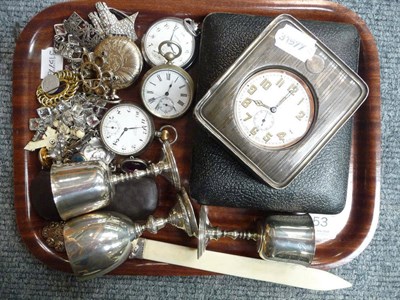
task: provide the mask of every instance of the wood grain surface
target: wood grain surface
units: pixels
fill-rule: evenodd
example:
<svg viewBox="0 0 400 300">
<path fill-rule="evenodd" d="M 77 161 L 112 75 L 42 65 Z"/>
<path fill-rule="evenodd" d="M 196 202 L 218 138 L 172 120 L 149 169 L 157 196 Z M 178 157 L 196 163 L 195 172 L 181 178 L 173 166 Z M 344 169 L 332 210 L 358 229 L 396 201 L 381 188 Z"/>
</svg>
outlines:
<svg viewBox="0 0 400 300">
<path fill-rule="evenodd" d="M 347 263 L 363 251 L 372 238 L 378 222 L 380 193 L 380 74 L 377 48 L 373 37 L 364 22 L 353 12 L 337 4 L 323 1 L 297 1 L 239 0 L 201 1 L 191 0 L 181 1 L 175 0 L 157 1 L 153 0 L 121 2 L 114 0 L 107 2 L 108 6 L 121 10 L 129 14 L 140 11 L 136 23 L 137 33 L 140 38 L 152 22 L 164 16 L 190 17 L 199 22 L 210 12 L 225 12 L 275 16 L 284 13 L 290 14 L 299 19 L 322 20 L 355 24 L 361 37 L 360 68 L 359 73 L 369 86 L 370 92 L 368 99 L 354 117 L 352 152 L 350 166 L 349 196 L 347 200 L 351 203 L 351 209 L 346 225 L 335 238 L 318 244 L 313 267 L 327 269 Z M 15 205 L 18 226 L 22 239 L 30 251 L 45 264 L 53 268 L 67 272 L 71 271 L 66 255 L 60 254 L 47 247 L 41 235 L 41 230 L 48 222 L 40 218 L 31 207 L 29 191 L 31 181 L 41 168 L 36 152 L 28 152 L 23 149 L 27 142 L 31 140 L 33 133 L 28 128 L 28 119 L 36 116 L 36 109 L 39 105 L 34 94 L 40 82 L 40 54 L 42 49 L 52 46 L 53 24 L 60 23 L 75 11 L 86 19 L 88 13 L 95 10 L 95 1 L 75 1 L 57 4 L 46 9 L 34 17 L 25 28 L 18 39 L 15 51 L 13 70 L 13 120 Z M 176 157 L 184 185 L 188 187 L 188 180 L 190 172 L 191 146 L 196 137 L 192 135 L 193 120 L 189 112 L 183 118 L 169 122 L 155 119 L 156 128 L 169 123 L 178 129 L 179 138 L 173 149 Z M 256 220 L 262 216 L 261 212 L 252 210 L 215 207 L 209 207 L 209 217 L 213 225 L 226 229 L 255 230 Z M 152 275 L 193 275 L 210 274 L 203 271 L 140 260 L 128 260 L 115 270 L 111 274 Z M 255 243 L 250 241 L 233 241 L 228 238 L 209 243 L 208 249 L 217 251 L 254 257 L 258 257 Z M 197 240 L 186 236 L 184 232 L 168 226 L 155 235 L 145 233 L 145 237 L 197 248 Z M 175 202 L 174 189 L 160 176 L 157 180 L 159 191 L 159 206 L 155 214 L 156 218 L 165 216 Z M 119 93 L 125 101 L 140 103 L 139 84 L 135 84 Z M 141 157 L 157 162 L 161 154 L 160 144 L 154 141 L 150 148 Z M 188 70 L 196 81 L 196 63 Z M 197 214 L 200 207 L 193 202 Z"/>
</svg>

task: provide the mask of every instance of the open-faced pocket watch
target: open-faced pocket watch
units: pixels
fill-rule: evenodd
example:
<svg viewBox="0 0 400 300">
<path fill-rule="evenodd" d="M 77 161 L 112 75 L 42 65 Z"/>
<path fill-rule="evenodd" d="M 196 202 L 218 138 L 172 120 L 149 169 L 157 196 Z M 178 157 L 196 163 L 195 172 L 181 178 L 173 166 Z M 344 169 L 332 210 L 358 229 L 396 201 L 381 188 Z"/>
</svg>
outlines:
<svg viewBox="0 0 400 300">
<path fill-rule="evenodd" d="M 182 54 L 174 61 L 174 65 L 184 68 L 187 68 L 193 61 L 195 57 L 196 43 L 196 38 L 199 33 L 198 24 L 191 19 L 188 18 L 182 19 L 174 17 L 168 17 L 158 20 L 152 24 L 143 37 L 141 45 L 143 55 L 147 63 L 152 66 L 158 66 L 166 63 L 166 59 L 159 51 L 159 45 L 166 40 L 170 41 L 167 46 L 171 52 L 176 53 L 181 50 Z"/>
<path fill-rule="evenodd" d="M 169 40 L 159 44 L 159 52 L 166 58 L 167 63 L 159 66 L 153 67 L 144 75 L 141 88 L 141 97 L 145 106 L 151 114 L 164 119 L 170 119 L 178 117 L 184 114 L 190 108 L 194 93 L 194 84 L 192 78 L 186 71 L 171 63 L 182 54 L 182 50 L 179 45 Z M 167 46 L 171 44 L 178 49 L 177 53 L 170 51 Z"/>
<path fill-rule="evenodd" d="M 281 15 L 271 22 L 200 101 L 195 109 L 195 115 L 198 121 L 261 179 L 274 188 L 282 188 L 288 185 L 313 158 L 363 103 L 368 94 L 368 88 L 363 80 L 298 21 L 289 15 Z"/>
<path fill-rule="evenodd" d="M 140 154 L 151 142 L 153 140 L 155 132 L 153 121 L 149 115 L 141 108 L 135 104 L 127 103 L 114 106 L 107 111 L 103 117 L 99 129 L 101 138 L 105 146 L 111 151 L 119 155 L 128 156 Z"/>
</svg>

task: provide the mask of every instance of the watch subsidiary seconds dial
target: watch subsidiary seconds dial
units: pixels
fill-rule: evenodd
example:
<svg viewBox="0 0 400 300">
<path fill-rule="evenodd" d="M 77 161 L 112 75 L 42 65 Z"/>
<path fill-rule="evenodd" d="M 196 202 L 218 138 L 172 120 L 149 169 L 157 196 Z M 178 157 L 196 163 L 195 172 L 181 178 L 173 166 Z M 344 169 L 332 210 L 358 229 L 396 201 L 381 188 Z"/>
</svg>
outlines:
<svg viewBox="0 0 400 300">
<path fill-rule="evenodd" d="M 249 77 L 241 86 L 234 101 L 234 113 L 236 122 L 244 137 L 245 137 L 257 146 L 273 149 L 279 149 L 288 147 L 294 144 L 303 138 L 307 133 L 312 123 L 314 115 L 314 98 L 310 88 L 301 77 L 288 70 L 275 68 L 261 70 Z"/>
<path fill-rule="evenodd" d="M 154 127 L 153 122 L 147 113 L 139 107 L 133 104 L 123 104 L 117 105 L 108 110 L 102 119 L 100 126 L 100 134 L 103 142 L 108 149 L 119 155 L 136 155 L 143 151 L 152 140 L 154 136 Z"/>
<path fill-rule="evenodd" d="M 164 57 L 159 51 L 159 45 L 165 41 L 170 41 L 175 43 L 169 43 L 165 45 L 165 51 L 171 51 L 176 53 L 180 50 L 174 45 L 177 43 L 182 50 L 182 54 L 174 62 L 175 65 L 185 68 L 191 64 L 194 58 L 196 43 L 197 29 L 197 25 L 192 19 L 181 19 L 173 17 L 167 17 L 169 18 L 164 18 L 157 21 L 148 29 L 142 40 L 142 51 L 146 62 L 152 66 L 164 65 L 166 61 Z"/>
<path fill-rule="evenodd" d="M 176 68 L 172 65 L 155 67 L 148 72 L 145 76 L 142 87 L 142 95 L 143 102 L 149 112 L 158 117 L 168 119 L 175 118 L 185 113 L 190 106 L 193 96 L 193 81 L 189 75 L 181 69 Z"/>
</svg>

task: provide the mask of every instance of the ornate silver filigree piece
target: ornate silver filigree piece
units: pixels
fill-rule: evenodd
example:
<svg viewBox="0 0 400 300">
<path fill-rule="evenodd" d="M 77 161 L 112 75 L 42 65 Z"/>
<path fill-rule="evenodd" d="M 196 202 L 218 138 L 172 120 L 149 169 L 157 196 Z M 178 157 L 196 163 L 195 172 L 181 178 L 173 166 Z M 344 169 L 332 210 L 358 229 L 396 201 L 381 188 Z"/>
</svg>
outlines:
<svg viewBox="0 0 400 300">
<path fill-rule="evenodd" d="M 105 2 L 97 2 L 95 5 L 97 12 L 89 13 L 88 17 L 94 25 L 95 28 L 106 36 L 115 35 L 120 35 L 129 37 L 133 41 L 137 40 L 137 36 L 135 32 L 135 21 L 137 17 L 138 12 L 130 16 L 128 16 L 121 12 L 115 9 L 109 8 Z M 116 16 L 110 11 L 115 11 L 125 16 L 125 18 L 118 20 Z"/>
</svg>

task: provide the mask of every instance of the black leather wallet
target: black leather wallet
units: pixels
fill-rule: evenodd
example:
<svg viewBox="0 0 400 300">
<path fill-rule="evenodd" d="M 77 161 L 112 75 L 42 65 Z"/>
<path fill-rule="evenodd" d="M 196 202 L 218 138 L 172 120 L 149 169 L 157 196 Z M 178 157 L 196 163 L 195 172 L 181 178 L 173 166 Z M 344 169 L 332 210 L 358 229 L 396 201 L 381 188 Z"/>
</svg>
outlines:
<svg viewBox="0 0 400 300">
<path fill-rule="evenodd" d="M 343 210 L 346 201 L 351 141 L 352 124 L 349 120 L 317 156 L 292 182 L 287 188 L 278 190 L 270 187 L 259 179 L 215 139 L 197 124 L 195 132 L 191 169 L 190 186 L 191 195 L 199 204 L 221 206 L 247 208 L 269 211 L 335 214 Z M 219 78 L 245 49 L 273 19 L 268 17 L 219 13 L 209 14 L 204 20 L 200 47 L 198 67 L 197 101 L 201 99 L 211 86 L 214 81 Z M 314 21 L 300 21 L 334 52 L 353 70 L 358 69 L 359 48 L 360 42 L 358 33 L 355 27 L 348 24 Z"/>
</svg>

